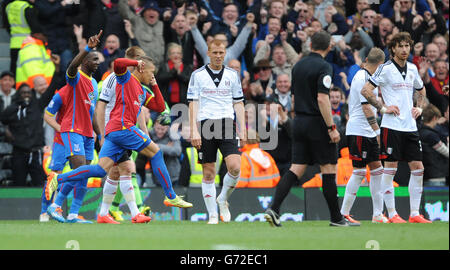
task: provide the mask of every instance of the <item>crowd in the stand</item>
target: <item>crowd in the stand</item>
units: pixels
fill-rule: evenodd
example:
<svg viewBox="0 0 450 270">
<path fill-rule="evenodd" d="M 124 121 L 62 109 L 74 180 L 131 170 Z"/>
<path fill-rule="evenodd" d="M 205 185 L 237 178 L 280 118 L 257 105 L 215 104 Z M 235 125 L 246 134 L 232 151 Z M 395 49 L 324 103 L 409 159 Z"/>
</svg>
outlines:
<svg viewBox="0 0 450 270">
<path fill-rule="evenodd" d="M 340 150 L 346 147 L 345 128 L 348 117 L 347 99 L 353 77 L 363 64 L 371 48 L 378 47 L 385 51 L 386 61 L 390 58 L 387 44 L 397 32 L 409 32 L 415 43 L 409 58 L 417 67 L 425 85 L 429 104 L 425 115 L 418 120 L 424 154 L 425 186 L 428 179 L 448 178 L 448 158 L 432 149 L 438 139 L 448 145 L 448 96 L 445 92 L 449 82 L 449 0 L 387 0 L 378 2 L 366 0 L 181 0 L 168 1 L 160 0 L 44 0 L 6 1 L 2 2 L 2 26 L 11 34 L 10 49 L 11 66 L 0 73 L 0 172 L 10 168 L 13 174 L 1 173 L 0 180 L 13 179 L 13 185 L 26 185 L 27 172 L 31 175 L 31 185 L 42 185 L 45 179 L 43 170 L 44 154 L 51 149 L 53 138 L 52 128 L 43 123 L 42 114 L 53 93 L 65 83 L 65 72 L 73 57 L 86 46 L 89 37 L 103 30 L 102 41 L 100 48 L 101 64 L 93 76 L 99 83 L 99 92 L 103 81 L 112 71 L 113 60 L 123 56 L 129 46 L 140 46 L 158 67 L 156 79 L 169 109 L 178 104 L 187 104 L 186 94 L 191 73 L 208 62 L 207 45 L 210 40 L 219 39 L 226 43 L 227 51 L 224 63 L 239 72 L 245 97 L 248 127 L 256 129 L 259 118 L 265 131 L 272 128 L 278 131 L 278 146 L 268 151 L 282 175 L 289 168 L 291 143 L 290 122 L 294 114 L 291 93 L 291 71 L 296 62 L 310 52 L 310 37 L 322 29 L 332 34 L 333 49 L 325 58 L 334 68 L 330 98 L 334 120 L 341 134 Z M 174 184 L 189 186 L 191 172 L 188 136 L 173 136 L 173 133 L 189 134 L 188 125 L 182 128 L 170 127 L 170 118 L 144 110 L 152 139 L 161 146 Z M 146 161 L 138 158 L 138 171 L 144 183 Z M 266 140 L 260 133 L 261 143 Z M 12 158 L 3 160 L 9 154 Z"/>
</svg>

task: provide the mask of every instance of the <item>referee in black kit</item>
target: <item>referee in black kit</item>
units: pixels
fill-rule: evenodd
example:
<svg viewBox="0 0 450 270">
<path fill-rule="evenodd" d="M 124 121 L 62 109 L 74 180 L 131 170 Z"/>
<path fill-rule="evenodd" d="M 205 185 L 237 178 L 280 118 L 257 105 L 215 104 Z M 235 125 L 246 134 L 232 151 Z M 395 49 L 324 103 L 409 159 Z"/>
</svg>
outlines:
<svg viewBox="0 0 450 270">
<path fill-rule="evenodd" d="M 329 92 L 332 82 L 332 66 L 323 59 L 332 48 L 330 35 L 323 30 L 314 34 L 311 38 L 311 53 L 296 63 L 292 70 L 292 89 L 294 97 L 294 107 L 296 115 L 293 123 L 292 164 L 288 172 L 284 174 L 277 186 L 272 204 L 265 212 L 265 219 L 273 226 L 281 227 L 280 214 L 280 206 L 292 187 L 303 175 L 308 165 L 319 164 L 322 175 L 323 193 L 329 208 L 331 220 L 330 226 L 347 226 L 351 224 L 341 215 L 338 202 L 336 182 L 337 144 L 341 138 L 332 118 L 331 105 L 329 99 Z"/>
</svg>

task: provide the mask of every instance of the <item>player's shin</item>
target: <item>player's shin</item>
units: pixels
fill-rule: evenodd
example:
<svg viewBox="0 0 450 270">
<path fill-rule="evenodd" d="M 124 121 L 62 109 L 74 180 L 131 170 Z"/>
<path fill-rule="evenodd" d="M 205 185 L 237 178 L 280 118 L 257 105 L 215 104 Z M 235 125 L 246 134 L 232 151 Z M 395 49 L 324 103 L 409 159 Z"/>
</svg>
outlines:
<svg viewBox="0 0 450 270">
<path fill-rule="evenodd" d="M 71 192 L 75 185 L 76 184 L 71 182 L 67 182 L 65 183 L 61 183 L 60 192 L 59 191 L 54 201 L 51 205 L 54 207 L 61 207 L 64 201 L 67 197 L 70 192 Z"/>
<path fill-rule="evenodd" d="M 118 193 L 120 189 L 118 189 L 118 180 L 113 180 L 108 177 L 104 184 L 103 191 L 102 206 L 101 204 L 100 216 L 105 216 L 107 215 L 111 205 L 117 196 L 116 192 Z"/>
<path fill-rule="evenodd" d="M 419 169 L 417 170 L 411 171 L 411 174 L 408 188 L 410 196 L 410 216 L 413 217 L 419 215 L 419 212 L 421 197 L 423 189 L 423 177 L 424 171 L 423 169 Z"/>
<path fill-rule="evenodd" d="M 97 177 L 101 178 L 105 176 L 107 173 L 100 165 L 96 164 L 97 165 L 85 165 L 81 166 L 76 169 L 66 173 L 58 175 L 58 179 L 61 183 L 70 182 L 80 181 L 93 177 Z"/>
<path fill-rule="evenodd" d="M 393 180 L 397 170 L 396 168 L 384 168 L 384 171 L 382 177 L 382 183 L 383 197 L 390 218 L 394 217 L 397 213 L 395 207 L 395 196 L 394 191 Z"/>
<path fill-rule="evenodd" d="M 84 179 L 84 180 L 77 182 L 73 190 L 73 198 L 68 217 L 69 220 L 78 217 L 78 214 L 83 202 L 85 196 L 87 191 L 87 185 L 88 179 Z"/>
<path fill-rule="evenodd" d="M 213 216 L 218 217 L 217 205 L 216 198 L 216 189 L 214 181 L 214 179 L 210 180 L 207 180 L 203 179 L 202 182 L 202 193 L 205 204 L 210 217 Z"/>
<path fill-rule="evenodd" d="M 346 186 L 344 199 L 342 205 L 341 210 L 341 214 L 344 215 L 349 215 L 351 209 L 356 198 L 356 194 L 360 186 L 361 182 L 364 178 L 366 174 L 366 170 L 364 169 L 354 169 L 352 174 Z"/>
<path fill-rule="evenodd" d="M 373 207 L 373 217 L 377 217 L 381 215 L 382 215 L 383 207 L 383 195 L 382 184 L 383 168 L 382 166 L 370 171 L 370 190 L 372 199 Z"/>
<path fill-rule="evenodd" d="M 135 197 L 134 190 L 131 179 L 131 176 L 120 176 L 120 188 L 123 195 L 130 210 L 132 218 L 133 217 L 140 213 L 137 207 Z"/>
<path fill-rule="evenodd" d="M 159 150 L 150 160 L 153 174 L 155 175 L 163 188 L 166 196 L 170 199 L 174 199 L 176 197 L 176 193 L 173 189 L 171 179 L 167 170 L 163 157 L 161 150 Z"/>
<path fill-rule="evenodd" d="M 224 177 L 222 190 L 217 199 L 218 201 L 223 202 L 227 201 L 230 196 L 235 189 L 235 187 L 239 179 L 239 175 L 235 176 L 231 175 L 228 171 Z"/>
</svg>

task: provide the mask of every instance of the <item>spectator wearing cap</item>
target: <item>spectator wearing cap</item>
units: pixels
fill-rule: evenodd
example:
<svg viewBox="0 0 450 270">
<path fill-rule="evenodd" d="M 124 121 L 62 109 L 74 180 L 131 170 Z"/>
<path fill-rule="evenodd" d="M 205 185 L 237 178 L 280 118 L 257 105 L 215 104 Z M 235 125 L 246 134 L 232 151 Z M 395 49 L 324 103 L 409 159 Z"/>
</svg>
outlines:
<svg viewBox="0 0 450 270">
<path fill-rule="evenodd" d="M 250 98 L 260 104 L 264 103 L 265 98 L 273 93 L 273 89 L 275 89 L 275 77 L 272 71 L 272 66 L 269 60 L 263 59 L 258 62 L 254 68 L 255 73 L 258 78 L 255 82 L 251 83 L 249 88 L 250 92 Z"/>
<path fill-rule="evenodd" d="M 119 11 L 123 19 L 126 19 L 130 21 L 136 34 L 136 38 L 140 46 L 148 56 L 152 58 L 156 66 L 158 66 L 164 61 L 165 45 L 163 34 L 163 23 L 159 18 L 161 11 L 156 1 L 148 1 L 144 6 L 141 15 L 136 15 L 136 13 L 130 9 L 126 0 L 119 0 Z"/>
<path fill-rule="evenodd" d="M 162 152 L 164 156 L 164 160 L 168 170 L 173 185 L 177 185 L 180 175 L 181 166 L 180 159 L 182 151 L 181 143 L 179 138 L 175 138 L 175 136 L 171 136 L 169 129 L 170 125 L 164 125 L 164 115 L 160 115 L 156 120 L 152 130 L 150 132 L 150 137 L 154 143 L 156 143 Z M 153 182 L 159 186 L 159 181 L 153 175 Z"/>
<path fill-rule="evenodd" d="M 16 92 L 15 87 L 14 89 L 15 83 L 14 75 L 12 72 L 8 71 L 3 71 L 0 76 L 0 112 L 2 111 L 11 104 L 12 98 Z"/>
</svg>

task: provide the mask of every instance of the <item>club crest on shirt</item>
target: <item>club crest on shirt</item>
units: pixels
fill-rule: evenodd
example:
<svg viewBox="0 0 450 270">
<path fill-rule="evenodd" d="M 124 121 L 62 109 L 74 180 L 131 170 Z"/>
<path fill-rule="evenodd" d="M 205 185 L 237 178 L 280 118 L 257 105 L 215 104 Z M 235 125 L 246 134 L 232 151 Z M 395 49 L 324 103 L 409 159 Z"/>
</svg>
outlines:
<svg viewBox="0 0 450 270">
<path fill-rule="evenodd" d="M 74 144 L 74 149 L 73 147 L 74 152 L 79 152 L 80 150 L 80 145 L 78 144 Z"/>
<path fill-rule="evenodd" d="M 88 95 L 89 98 L 92 102 L 95 98 L 95 93 L 94 92 L 90 92 Z"/>
<path fill-rule="evenodd" d="M 230 86 L 230 81 L 229 80 L 225 80 L 225 86 Z"/>
<path fill-rule="evenodd" d="M 144 101 L 144 97 L 145 98 L 144 94 L 140 94 L 138 98 L 141 105 Z"/>
</svg>

